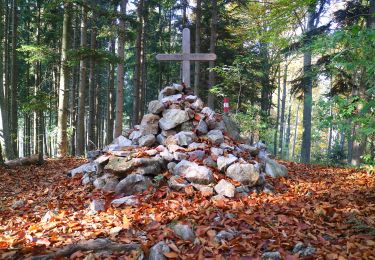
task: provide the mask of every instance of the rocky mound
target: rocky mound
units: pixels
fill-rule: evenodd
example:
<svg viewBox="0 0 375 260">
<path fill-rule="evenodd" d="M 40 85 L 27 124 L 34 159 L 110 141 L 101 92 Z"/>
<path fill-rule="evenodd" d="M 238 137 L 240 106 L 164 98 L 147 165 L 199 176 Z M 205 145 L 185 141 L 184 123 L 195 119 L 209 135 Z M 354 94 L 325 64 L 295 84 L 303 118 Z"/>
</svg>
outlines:
<svg viewBox="0 0 375 260">
<path fill-rule="evenodd" d="M 171 190 L 183 191 L 192 187 L 202 192 L 206 196 L 224 197 L 247 196 L 249 192 L 272 192 L 272 186 L 265 183 L 265 176 L 278 177 L 287 175 L 287 169 L 270 158 L 266 151 L 265 145 L 261 143 L 252 146 L 242 142 L 236 127 L 229 117 L 218 113 L 205 106 L 203 101 L 189 89 L 180 84 L 174 84 L 165 88 L 161 91 L 158 99 L 150 102 L 148 108 L 148 114 L 144 115 L 140 124 L 131 129 L 124 131 L 123 135 L 117 138 L 100 152 L 90 153 L 90 157 L 95 157 L 90 162 L 70 171 L 68 175 L 73 176 L 79 173 L 83 173 L 82 181 L 84 185 L 92 183 L 97 189 L 117 193 L 117 197 L 126 196 L 111 203 L 130 204 L 135 203 L 133 195 L 142 192 L 159 183 L 161 179 L 167 178 L 168 185 Z M 101 206 L 94 203 L 93 210 Z"/>
</svg>

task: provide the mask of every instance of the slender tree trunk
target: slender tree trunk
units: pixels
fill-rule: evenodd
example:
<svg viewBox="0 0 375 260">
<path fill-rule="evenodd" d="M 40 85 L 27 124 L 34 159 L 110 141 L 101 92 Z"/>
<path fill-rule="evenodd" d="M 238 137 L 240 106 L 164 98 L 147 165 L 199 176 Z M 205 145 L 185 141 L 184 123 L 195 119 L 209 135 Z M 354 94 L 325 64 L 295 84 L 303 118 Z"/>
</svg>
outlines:
<svg viewBox="0 0 375 260">
<path fill-rule="evenodd" d="M 5 98 L 4 88 L 3 84 L 7 82 L 3 82 L 4 67 L 3 65 L 4 63 L 6 67 L 6 52 L 4 56 L 3 51 L 7 50 L 6 49 L 7 27 L 6 28 L 7 23 L 4 23 L 4 27 L 0 26 L 0 105 L 2 120 L 3 131 L 3 135 L 5 147 L 5 154 L 7 159 L 13 159 L 15 158 L 13 150 L 12 141 L 11 143 L 9 124 L 8 118 L 6 96 Z M 4 6 L 3 1 L 0 1 L 0 21 L 2 22 L 7 19 L 6 16 L 8 14 L 2 12 L 7 9 Z M 6 88 L 6 83 L 5 86 Z"/>
<path fill-rule="evenodd" d="M 311 125 L 312 103 L 312 85 L 311 66 L 312 54 L 311 50 L 307 50 L 304 54 L 304 65 L 303 69 L 304 73 L 304 84 L 303 94 L 304 98 L 303 113 L 303 131 L 301 151 L 301 162 L 306 163 L 310 163 L 311 147 Z M 308 13 L 308 19 L 307 32 L 309 32 L 315 28 L 314 24 L 315 16 L 315 4 L 312 8 L 311 6 Z"/>
<path fill-rule="evenodd" d="M 202 0 L 197 0 L 196 7 L 196 18 L 195 43 L 195 53 L 200 53 L 200 45 L 201 23 L 201 4 Z M 200 63 L 199 61 L 195 61 L 194 72 L 194 89 L 195 95 L 198 95 L 199 97 L 199 84 L 200 76 Z"/>
<path fill-rule="evenodd" d="M 140 107 L 140 103 L 141 93 L 140 93 L 142 86 L 142 39 L 143 17 L 143 0 L 138 1 L 137 11 L 138 21 L 137 30 L 137 34 L 135 50 L 135 64 L 134 79 L 133 102 L 133 123 L 132 121 L 133 126 L 139 123 Z"/>
<path fill-rule="evenodd" d="M 119 21 L 119 29 L 118 52 L 118 57 L 120 61 L 118 65 L 117 77 L 116 110 L 115 130 L 114 135 L 115 138 L 122 134 L 123 120 L 123 99 L 124 77 L 124 56 L 125 34 L 125 28 L 126 30 L 125 24 L 126 8 L 127 0 L 121 0 L 120 5 L 120 12 L 123 17 Z"/>
<path fill-rule="evenodd" d="M 71 21 L 71 10 L 72 6 L 71 2 L 65 2 L 64 5 L 63 31 L 62 40 L 60 76 L 59 94 L 58 123 L 57 143 L 58 147 L 58 157 L 63 157 L 67 155 L 67 107 L 69 84 L 69 70 L 67 62 L 67 52 L 69 48 L 69 29 Z"/>
<path fill-rule="evenodd" d="M 287 82 L 287 73 L 288 67 L 287 60 L 284 68 L 283 83 L 283 92 L 282 97 L 281 104 L 280 127 L 279 144 L 280 154 L 280 158 L 284 159 L 284 148 L 283 141 L 284 135 L 285 115 L 285 110 Z"/>
<path fill-rule="evenodd" d="M 299 113 L 300 103 L 299 101 L 297 107 L 296 111 L 296 115 L 294 129 L 293 145 L 292 150 L 292 160 L 295 161 L 295 151 L 297 136 L 298 129 Z"/>
<path fill-rule="evenodd" d="M 213 0 L 211 1 L 212 5 L 211 7 L 212 11 L 211 24 L 210 46 L 210 53 L 215 53 L 216 44 L 217 38 L 217 33 L 218 13 L 217 0 Z M 215 65 L 214 61 L 209 61 L 209 75 L 208 90 L 210 91 L 211 89 L 215 84 L 215 77 L 216 77 L 215 73 L 213 69 Z M 214 95 L 210 92 L 208 94 L 208 106 L 213 109 L 214 109 Z"/>
<path fill-rule="evenodd" d="M 88 126 L 87 130 L 88 136 L 88 140 L 87 149 L 90 151 L 94 149 L 97 144 L 94 143 L 96 143 L 95 132 L 95 116 L 96 112 L 95 107 L 96 109 L 95 102 L 95 98 L 96 76 L 96 64 L 95 57 L 91 56 L 90 59 L 89 85 L 89 109 Z M 92 52 L 96 52 L 96 35 L 95 14 L 93 14 L 92 29 L 91 34 L 90 47 Z"/>
<path fill-rule="evenodd" d="M 78 75 L 77 66 L 74 66 L 73 70 L 72 81 L 72 88 L 70 92 L 70 105 L 69 103 L 70 110 L 69 108 L 70 114 L 70 120 L 69 124 L 72 128 L 72 132 L 70 140 L 70 152 L 72 156 L 75 156 L 76 152 L 76 127 L 72 127 L 77 125 L 77 106 L 76 99 L 77 89 Z M 76 50 L 79 45 L 79 17 L 75 16 L 74 34 L 73 41 L 73 49 Z"/>
<path fill-rule="evenodd" d="M 290 145 L 291 127 L 291 114 L 292 100 L 292 96 L 290 93 L 289 103 L 288 114 L 287 125 L 287 129 L 285 138 L 285 142 L 286 158 L 288 161 L 290 158 L 290 148 L 289 150 Z"/>
<path fill-rule="evenodd" d="M 329 133 L 328 139 L 327 156 L 329 158 L 331 153 L 332 147 L 332 136 L 333 128 L 333 124 L 334 123 L 330 122 Z M 330 104 L 330 117 L 332 117 L 332 104 Z"/>
<path fill-rule="evenodd" d="M 114 63 L 110 63 L 109 66 L 109 78 L 108 82 L 107 103 L 107 137 L 106 144 L 110 144 L 112 142 L 113 138 L 113 133 L 114 113 L 113 115 L 114 107 L 114 100 L 115 102 L 114 96 L 115 92 L 114 94 L 115 67 Z M 110 44 L 110 50 L 112 54 L 115 54 L 115 41 L 111 39 Z"/>
<path fill-rule="evenodd" d="M 181 0 L 182 6 L 182 15 L 183 13 L 182 22 L 182 27 L 184 28 L 188 25 L 187 12 L 188 4 L 189 6 L 188 0 Z"/>
<path fill-rule="evenodd" d="M 12 59 L 11 72 L 11 115 L 10 119 L 11 125 L 11 136 L 13 148 L 14 153 L 17 158 L 18 156 L 18 108 L 17 101 L 18 85 L 18 81 L 17 74 L 18 76 L 17 65 L 17 22 L 18 18 L 17 11 L 17 0 L 13 0 L 12 3 L 12 50 L 11 55 Z"/>
<path fill-rule="evenodd" d="M 82 58 L 80 61 L 80 72 L 79 83 L 78 106 L 77 131 L 77 140 L 76 155 L 80 156 L 84 155 L 85 149 L 85 107 L 86 85 L 86 59 Z M 87 11 L 85 5 L 83 5 L 82 8 L 81 31 L 80 40 L 80 45 L 82 49 L 87 48 Z"/>
<path fill-rule="evenodd" d="M 145 9 L 147 11 L 143 12 L 145 13 L 142 26 L 142 48 L 141 55 L 142 59 L 141 66 L 141 84 L 140 111 L 140 120 L 141 120 L 145 112 L 146 102 L 147 79 L 147 75 L 146 52 L 147 52 L 146 48 L 146 44 L 147 38 L 146 40 L 147 35 L 145 29 L 146 31 L 146 22 L 148 18 L 147 14 L 148 12 L 147 8 L 148 8 L 146 4 Z"/>
<path fill-rule="evenodd" d="M 281 85 L 281 75 L 280 64 L 278 67 L 278 83 L 277 100 L 277 110 L 276 121 L 274 139 L 274 155 L 276 156 L 278 153 L 277 149 L 278 131 L 279 127 L 280 111 L 280 103 Z"/>
</svg>

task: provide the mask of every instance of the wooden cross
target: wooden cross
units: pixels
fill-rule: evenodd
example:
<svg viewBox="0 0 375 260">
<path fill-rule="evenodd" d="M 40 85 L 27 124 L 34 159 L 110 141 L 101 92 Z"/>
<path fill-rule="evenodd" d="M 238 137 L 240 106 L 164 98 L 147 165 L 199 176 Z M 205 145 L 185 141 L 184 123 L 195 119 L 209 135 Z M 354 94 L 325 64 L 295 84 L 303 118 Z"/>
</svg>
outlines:
<svg viewBox="0 0 375 260">
<path fill-rule="evenodd" d="M 190 61 L 212 61 L 216 60 L 216 54 L 212 53 L 191 53 L 190 40 L 190 31 L 187 27 L 183 29 L 182 46 L 182 54 L 157 54 L 156 59 L 160 61 L 182 61 L 182 82 L 184 82 L 187 87 L 190 87 Z"/>
</svg>

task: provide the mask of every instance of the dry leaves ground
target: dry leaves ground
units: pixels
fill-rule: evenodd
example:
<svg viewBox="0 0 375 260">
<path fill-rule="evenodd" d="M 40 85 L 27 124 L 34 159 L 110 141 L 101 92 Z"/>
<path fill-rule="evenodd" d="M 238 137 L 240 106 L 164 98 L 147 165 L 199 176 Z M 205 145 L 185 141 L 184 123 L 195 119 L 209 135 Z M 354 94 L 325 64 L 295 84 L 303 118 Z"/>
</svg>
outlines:
<svg viewBox="0 0 375 260">
<path fill-rule="evenodd" d="M 299 241 L 316 247 L 316 253 L 308 259 L 375 259 L 375 174 L 357 170 L 304 165 L 292 163 L 284 163 L 290 170 L 289 178 L 268 181 L 274 185 L 276 191 L 275 195 L 263 194 L 259 195 L 253 194 L 247 197 L 215 202 L 192 189 L 188 189 L 183 193 L 169 192 L 162 180 L 157 191 L 149 191 L 142 195 L 138 206 L 122 206 L 115 209 L 108 204 L 114 197 L 110 194 L 98 193 L 91 187 L 81 185 L 79 177 L 71 179 L 65 176 L 65 171 L 81 164 L 84 160 L 67 159 L 63 160 L 49 160 L 42 166 L 28 166 L 10 170 L 0 169 L 0 242 L 1 258 L 21 259 L 50 252 L 69 244 L 94 238 L 105 237 L 117 242 L 126 243 L 141 243 L 143 251 L 147 254 L 150 247 L 161 240 L 166 240 L 172 252 L 165 255 L 169 258 L 196 259 L 249 259 L 260 257 L 264 251 L 279 251 L 283 259 L 299 259 L 292 252 L 293 247 Z M 176 222 L 188 223 L 192 226 L 197 237 L 194 243 L 178 239 L 169 227 Z M 81 259 L 88 255 L 93 259 L 116 259 L 120 256 L 126 259 L 134 259 L 139 252 L 105 254 L 78 251 L 70 258 Z M 107 211 L 89 215 L 87 207 L 93 198 L 104 198 L 108 203 Z M 213 238 L 220 230 L 233 230 L 236 234 L 234 239 L 217 241 Z M 15 209 L 11 207 L 16 200 L 24 200 L 24 204 Z"/>
</svg>

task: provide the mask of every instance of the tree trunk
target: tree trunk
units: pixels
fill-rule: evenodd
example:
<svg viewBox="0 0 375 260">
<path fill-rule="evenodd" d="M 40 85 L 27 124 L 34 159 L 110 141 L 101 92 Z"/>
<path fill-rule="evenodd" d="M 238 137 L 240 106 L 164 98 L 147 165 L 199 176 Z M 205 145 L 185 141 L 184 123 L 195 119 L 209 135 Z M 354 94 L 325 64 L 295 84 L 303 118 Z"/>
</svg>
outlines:
<svg viewBox="0 0 375 260">
<path fill-rule="evenodd" d="M 274 141 L 274 154 L 276 157 L 278 153 L 277 148 L 278 131 L 279 127 L 280 107 L 280 103 L 281 85 L 281 75 L 280 64 L 278 67 L 278 83 L 277 100 L 277 111 L 275 128 Z"/>
<path fill-rule="evenodd" d="M 289 150 L 290 144 L 291 126 L 291 114 L 292 100 L 292 96 L 290 93 L 289 103 L 288 114 L 287 125 L 287 129 L 285 138 L 285 142 L 286 158 L 288 161 L 290 158 L 290 148 Z"/>
<path fill-rule="evenodd" d="M 67 52 L 69 48 L 69 30 L 71 19 L 71 9 L 72 4 L 69 2 L 64 2 L 64 9 L 63 28 L 62 43 L 61 56 L 60 77 L 59 94 L 58 117 L 58 131 L 57 135 L 58 157 L 63 157 L 67 155 L 67 114 L 68 88 L 69 70 L 67 62 Z"/>
<path fill-rule="evenodd" d="M 126 8 L 127 0 L 121 0 L 120 5 L 120 12 L 123 17 L 119 19 L 118 55 L 120 61 L 118 64 L 117 78 L 116 113 L 115 128 L 114 137 L 116 138 L 122 134 L 123 110 L 123 99 L 124 77 L 124 56 L 125 34 L 125 24 Z"/>
<path fill-rule="evenodd" d="M 213 0 L 211 1 L 212 5 L 211 7 L 212 11 L 211 26 L 210 47 L 210 53 L 215 53 L 215 50 L 217 38 L 217 33 L 218 13 L 217 0 Z M 208 90 L 210 91 L 211 89 L 215 84 L 215 73 L 213 70 L 215 63 L 214 61 L 209 61 L 209 75 Z M 208 106 L 213 109 L 214 109 L 214 95 L 210 92 L 208 94 Z"/>
<path fill-rule="evenodd" d="M 95 98 L 96 76 L 96 62 L 95 57 L 91 56 L 90 58 L 90 62 L 89 83 L 89 109 L 88 126 L 87 130 L 88 136 L 88 140 L 87 147 L 88 151 L 94 150 L 96 145 L 95 130 L 95 117 L 96 113 Z M 92 29 L 91 33 L 90 46 L 91 51 L 93 54 L 96 50 L 96 35 L 95 14 L 93 13 Z"/>
<path fill-rule="evenodd" d="M 299 101 L 297 106 L 296 113 L 296 114 L 294 130 L 293 144 L 292 151 L 292 160 L 295 161 L 295 150 L 297 137 L 298 127 L 299 113 L 300 103 Z"/>
<path fill-rule="evenodd" d="M 304 85 L 303 94 L 304 98 L 303 111 L 303 131 L 301 151 L 301 163 L 310 163 L 311 147 L 311 125 L 312 103 L 312 87 L 311 66 L 312 54 L 311 50 L 306 50 L 304 54 L 304 61 L 303 66 L 304 78 L 303 87 Z M 315 6 L 309 8 L 308 19 L 307 32 L 309 32 L 315 28 L 314 24 L 315 16 Z"/>
<path fill-rule="evenodd" d="M 201 4 L 202 0 L 197 0 L 196 7 L 196 18 L 195 43 L 195 53 L 200 53 L 200 44 L 201 24 Z M 200 65 L 199 61 L 195 61 L 194 72 L 194 89 L 195 95 L 199 96 L 199 90 L 200 70 Z"/>
<path fill-rule="evenodd" d="M 11 58 L 12 62 L 11 69 L 11 103 L 10 112 L 11 118 L 10 116 L 11 128 L 11 137 L 13 149 L 15 156 L 18 157 L 18 109 L 17 100 L 18 86 L 18 82 L 17 75 L 18 77 L 17 64 L 17 18 L 18 20 L 17 13 L 17 0 L 13 0 L 12 3 L 12 47 Z"/>
<path fill-rule="evenodd" d="M 288 68 L 287 59 L 286 62 L 284 69 L 283 82 L 283 91 L 281 103 L 281 107 L 280 124 L 279 146 L 280 152 L 280 158 L 284 159 L 284 150 L 283 143 L 284 133 L 285 115 L 285 110 L 286 96 L 287 78 L 287 72 Z"/>
<path fill-rule="evenodd" d="M 106 144 L 110 144 L 112 142 L 113 138 L 113 130 L 114 116 L 113 112 L 114 110 L 114 100 L 115 102 L 114 95 L 114 87 L 115 67 L 114 63 L 111 62 L 109 65 L 109 76 L 108 80 L 107 101 L 107 129 Z M 115 54 L 115 40 L 111 40 L 109 49 L 112 54 Z"/>
<path fill-rule="evenodd" d="M 137 30 L 137 34 L 135 50 L 135 65 L 134 78 L 133 101 L 133 115 L 132 126 L 139 124 L 140 107 L 140 103 L 141 93 L 140 93 L 142 86 L 142 79 L 141 81 L 142 75 L 142 39 L 143 17 L 143 0 L 138 1 L 137 11 L 138 21 Z"/>
<path fill-rule="evenodd" d="M 15 158 L 13 150 L 12 142 L 11 142 L 9 125 L 7 109 L 7 101 L 6 103 L 7 97 L 5 96 L 3 84 L 4 83 L 6 88 L 6 82 L 2 82 L 5 77 L 2 77 L 5 73 L 3 65 L 7 66 L 6 56 L 5 52 L 7 48 L 6 45 L 7 39 L 7 23 L 4 23 L 4 27 L 0 26 L 0 105 L 2 120 L 3 131 L 3 135 L 5 147 L 5 154 L 7 159 L 13 159 Z M 0 1 L 0 20 L 3 21 L 3 15 L 7 16 L 6 11 L 4 14 L 3 11 L 6 10 L 2 1 Z M 4 47 L 3 44 L 3 39 L 4 41 Z M 5 55 L 3 55 L 3 50 L 4 52 Z M 5 21 L 7 18 L 5 16 Z"/>
<path fill-rule="evenodd" d="M 77 140 L 76 155 L 80 156 L 84 155 L 85 151 L 85 107 L 86 85 L 86 61 L 83 57 L 80 61 L 80 71 L 79 84 L 78 105 L 77 130 Z M 82 49 L 87 48 L 87 11 L 85 5 L 83 5 L 82 8 L 81 31 L 80 40 L 80 45 Z"/>
</svg>

